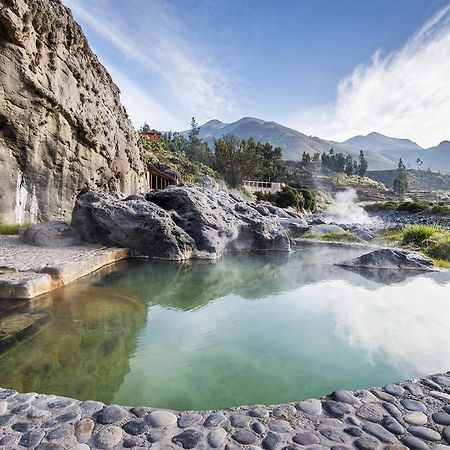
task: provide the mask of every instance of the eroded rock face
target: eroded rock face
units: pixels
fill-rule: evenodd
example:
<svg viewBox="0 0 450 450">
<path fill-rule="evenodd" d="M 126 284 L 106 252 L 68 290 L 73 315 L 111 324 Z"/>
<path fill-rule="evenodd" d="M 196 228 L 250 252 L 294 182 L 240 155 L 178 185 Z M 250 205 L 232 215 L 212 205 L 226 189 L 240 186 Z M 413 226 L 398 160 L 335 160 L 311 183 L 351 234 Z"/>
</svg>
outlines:
<svg viewBox="0 0 450 450">
<path fill-rule="evenodd" d="M 396 249 L 386 248 L 372 251 L 357 258 L 340 263 L 340 266 L 357 268 L 380 269 L 389 269 L 394 270 L 398 269 L 411 270 L 421 270 L 425 271 L 429 270 L 433 270 L 433 261 L 429 258 L 419 253 Z"/>
<path fill-rule="evenodd" d="M 144 167 L 134 131 L 126 113 L 120 102 L 119 90 L 91 50 L 81 29 L 74 21 L 70 12 L 59 0 L 15 0 L 1 2 L 0 17 L 0 222 L 20 223 L 56 219 L 64 220 L 69 217 L 77 194 L 83 189 L 119 190 L 128 194 L 142 190 L 144 181 Z"/>
<path fill-rule="evenodd" d="M 214 192 L 204 188 L 192 186 L 174 186 L 167 189 L 146 194 L 126 197 L 115 194 L 90 192 L 78 197 L 72 217 L 72 224 L 80 233 L 83 240 L 93 242 L 130 248 L 135 256 L 146 256 L 165 259 L 180 260 L 192 258 L 212 259 L 218 257 L 227 250 L 267 250 L 290 251 L 290 241 L 277 216 L 272 215 L 264 216 L 250 204 L 224 191 Z"/>
</svg>

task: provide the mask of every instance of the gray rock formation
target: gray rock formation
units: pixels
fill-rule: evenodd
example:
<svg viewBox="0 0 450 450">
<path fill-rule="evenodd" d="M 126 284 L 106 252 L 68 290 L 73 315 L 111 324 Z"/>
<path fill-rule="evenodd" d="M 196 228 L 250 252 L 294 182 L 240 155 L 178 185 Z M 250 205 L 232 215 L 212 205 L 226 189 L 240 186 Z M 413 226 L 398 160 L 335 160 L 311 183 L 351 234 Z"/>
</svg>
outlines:
<svg viewBox="0 0 450 450">
<path fill-rule="evenodd" d="M 397 249 L 385 248 L 372 251 L 354 259 L 340 263 L 339 266 L 347 267 L 371 269 L 385 269 L 398 270 L 396 269 L 426 271 L 433 270 L 433 261 L 429 258 L 419 253 Z"/>
<path fill-rule="evenodd" d="M 65 247 L 80 244 L 80 237 L 76 229 L 66 223 L 58 221 L 49 222 L 33 225 L 28 228 L 24 228 L 20 229 L 19 234 L 20 239 L 24 242 L 32 245 L 44 247 Z"/>
<path fill-rule="evenodd" d="M 214 192 L 204 188 L 191 186 L 173 186 L 164 190 L 142 195 L 124 197 L 119 194 L 110 194 L 90 192 L 79 197 L 73 210 L 72 224 L 86 241 L 120 246 L 130 248 L 135 256 L 145 256 L 164 259 L 179 260 L 192 258 L 211 259 L 218 257 L 228 250 L 267 250 L 290 251 L 290 241 L 277 216 L 272 215 L 264 216 L 252 205 L 237 197 L 224 191 Z"/>
<path fill-rule="evenodd" d="M 128 194 L 144 188 L 144 166 L 137 143 L 136 134 L 120 101 L 119 90 L 91 50 L 81 29 L 74 21 L 70 11 L 58 0 L 15 0 L 1 2 L 0 17 L 0 222 L 9 223 L 57 219 L 65 220 L 70 215 L 76 195 L 83 189 L 119 190 Z"/>
</svg>

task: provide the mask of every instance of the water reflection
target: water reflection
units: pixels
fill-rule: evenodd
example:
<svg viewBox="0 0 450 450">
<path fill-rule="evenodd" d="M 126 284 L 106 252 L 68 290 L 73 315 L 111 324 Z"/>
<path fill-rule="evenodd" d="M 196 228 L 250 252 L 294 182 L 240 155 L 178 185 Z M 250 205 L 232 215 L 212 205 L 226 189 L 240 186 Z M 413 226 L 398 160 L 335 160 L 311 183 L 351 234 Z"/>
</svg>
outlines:
<svg viewBox="0 0 450 450">
<path fill-rule="evenodd" d="M 232 255 L 214 263 L 193 262 L 182 264 L 171 262 L 134 261 L 123 264 L 119 271 L 108 270 L 43 297 L 24 308 L 14 304 L 0 303 L 0 342 L 13 348 L 0 356 L 0 385 L 24 391 L 38 391 L 126 404 L 141 404 L 178 409 L 203 409 L 255 403 L 275 403 L 322 395 L 337 388 L 355 388 L 382 384 L 404 378 L 448 369 L 450 365 L 450 305 L 447 298 L 450 287 L 450 273 L 426 273 L 410 278 L 385 278 L 383 274 L 348 271 L 333 264 L 363 254 L 363 249 L 305 248 L 290 256 L 271 253 Z"/>
</svg>

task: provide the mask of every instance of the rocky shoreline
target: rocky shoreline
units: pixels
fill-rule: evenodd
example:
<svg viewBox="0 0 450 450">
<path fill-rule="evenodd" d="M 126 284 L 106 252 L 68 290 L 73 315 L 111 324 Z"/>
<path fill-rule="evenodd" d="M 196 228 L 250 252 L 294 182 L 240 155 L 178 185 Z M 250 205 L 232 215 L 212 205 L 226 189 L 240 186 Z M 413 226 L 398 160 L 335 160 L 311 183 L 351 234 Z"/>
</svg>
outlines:
<svg viewBox="0 0 450 450">
<path fill-rule="evenodd" d="M 324 449 L 343 450 L 353 448 L 364 450 L 388 449 L 443 450 L 450 448 L 450 372 L 401 383 L 353 391 L 338 390 L 320 400 L 314 399 L 274 406 L 249 406 L 230 408 L 224 410 L 179 412 L 143 407 L 108 406 L 96 401 L 81 401 L 57 396 L 32 393 L 23 394 L 9 389 L 0 389 L 0 448 L 66 449 L 119 449 L 123 448 L 192 449 L 222 448 L 227 450 L 242 449 L 279 449 L 290 450 L 305 448 L 317 450 Z"/>
</svg>

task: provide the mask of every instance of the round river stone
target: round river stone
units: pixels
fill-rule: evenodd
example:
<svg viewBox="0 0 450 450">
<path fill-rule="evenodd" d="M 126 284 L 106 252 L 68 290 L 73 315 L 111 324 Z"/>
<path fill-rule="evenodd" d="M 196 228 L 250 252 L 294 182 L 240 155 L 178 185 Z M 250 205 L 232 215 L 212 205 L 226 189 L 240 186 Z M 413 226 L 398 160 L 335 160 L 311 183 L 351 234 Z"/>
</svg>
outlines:
<svg viewBox="0 0 450 450">
<path fill-rule="evenodd" d="M 293 436 L 292 441 L 300 445 L 305 446 L 317 444 L 321 441 L 319 439 L 315 434 L 308 432 L 301 432 Z"/>
<path fill-rule="evenodd" d="M 193 449 L 197 444 L 200 440 L 202 436 L 201 432 L 192 429 L 188 429 L 177 435 L 172 438 L 173 443 L 181 445 L 185 449 Z"/>
<path fill-rule="evenodd" d="M 297 409 L 304 413 L 308 415 L 320 415 L 322 412 L 322 404 L 319 400 L 315 399 L 308 399 L 310 400 L 305 400 L 298 403 L 297 405 Z"/>
<path fill-rule="evenodd" d="M 122 429 L 116 426 L 109 426 L 100 430 L 97 434 L 95 439 L 96 441 L 96 446 L 101 449 L 109 449 L 113 447 L 118 444 L 121 440 L 122 436 Z"/>
<path fill-rule="evenodd" d="M 102 409 L 98 414 L 96 419 L 98 423 L 103 424 L 112 424 L 118 422 L 122 420 L 126 417 L 127 413 L 125 409 L 119 406 L 115 405 L 110 405 L 112 406 L 107 406 Z"/>
<path fill-rule="evenodd" d="M 422 403 L 418 401 L 409 399 L 403 399 L 402 398 L 401 403 L 405 409 L 412 411 L 426 412 L 426 406 Z"/>
<path fill-rule="evenodd" d="M 173 425 L 177 423 L 177 416 L 169 411 L 155 411 L 147 415 L 146 420 L 148 424 L 155 428 L 164 428 L 168 426 Z"/>
<path fill-rule="evenodd" d="M 431 429 L 425 427 L 417 426 L 412 426 L 408 428 L 408 432 L 410 433 L 416 437 L 427 440 L 432 441 L 440 441 L 441 439 L 441 435 L 437 432 Z"/>
<path fill-rule="evenodd" d="M 255 443 L 257 439 L 256 439 L 255 435 L 248 431 L 244 430 L 241 429 L 232 435 L 232 438 L 237 442 L 244 445 L 250 445 Z"/>
<path fill-rule="evenodd" d="M 213 448 L 218 448 L 221 446 L 227 435 L 226 431 L 222 428 L 220 428 L 210 431 L 207 437 L 208 444 Z"/>
</svg>

